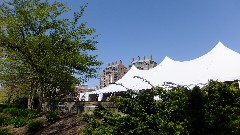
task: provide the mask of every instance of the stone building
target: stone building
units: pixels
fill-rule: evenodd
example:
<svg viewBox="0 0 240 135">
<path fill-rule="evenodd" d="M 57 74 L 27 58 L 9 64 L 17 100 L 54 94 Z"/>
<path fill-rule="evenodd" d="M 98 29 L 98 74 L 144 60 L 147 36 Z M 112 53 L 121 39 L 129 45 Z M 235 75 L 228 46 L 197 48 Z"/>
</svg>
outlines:
<svg viewBox="0 0 240 135">
<path fill-rule="evenodd" d="M 75 86 L 75 92 L 82 93 L 94 91 L 98 89 L 98 87 L 97 86 L 93 88 L 89 88 L 87 84 L 79 84 Z"/>
<path fill-rule="evenodd" d="M 143 59 L 139 59 L 141 58 L 138 56 L 138 60 L 134 60 L 134 58 L 132 58 L 131 66 L 130 64 L 129 67 L 130 69 L 132 66 L 133 65 L 137 68 L 141 70 L 148 70 L 157 66 L 157 63 L 156 62 L 152 60 L 152 56 L 151 54 L 149 59 L 146 59 L 145 55 Z"/>
<path fill-rule="evenodd" d="M 114 62 L 116 63 L 112 62 L 111 64 L 109 63 L 106 68 L 102 71 L 101 75 L 100 84 L 100 88 L 102 88 L 108 86 L 110 84 L 114 83 L 118 80 L 122 78 L 126 73 L 127 72 L 127 68 L 123 65 L 121 60 L 118 62 Z"/>
<path fill-rule="evenodd" d="M 132 61 L 128 68 L 123 65 L 121 60 L 118 62 L 112 62 L 111 64 L 109 63 L 106 68 L 102 71 L 101 75 L 100 84 L 100 88 L 102 88 L 114 83 L 123 77 L 132 66 L 133 65 L 137 68 L 141 70 L 148 70 L 157 66 L 157 64 L 156 62 L 152 60 L 152 54 L 149 59 L 146 59 L 145 55 L 142 61 L 138 55 L 138 60 L 134 60 L 134 58 L 132 58 Z"/>
</svg>

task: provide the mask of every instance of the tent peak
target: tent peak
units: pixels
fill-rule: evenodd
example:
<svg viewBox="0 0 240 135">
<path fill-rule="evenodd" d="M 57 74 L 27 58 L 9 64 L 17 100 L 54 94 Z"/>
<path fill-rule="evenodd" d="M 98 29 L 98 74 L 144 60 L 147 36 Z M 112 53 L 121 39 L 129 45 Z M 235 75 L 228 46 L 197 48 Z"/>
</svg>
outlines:
<svg viewBox="0 0 240 135">
<path fill-rule="evenodd" d="M 216 46 L 224 46 L 225 47 L 221 41 L 219 41 Z"/>
<path fill-rule="evenodd" d="M 174 61 L 174 60 L 167 56 L 165 56 L 164 60 L 167 60 Z"/>
<path fill-rule="evenodd" d="M 136 68 L 136 69 L 138 68 L 134 65 L 133 64 L 131 68 Z"/>
<path fill-rule="evenodd" d="M 134 70 L 138 70 L 140 69 L 136 69 L 138 68 L 134 65 L 132 65 L 132 67 L 127 71 Z"/>
<path fill-rule="evenodd" d="M 221 45 L 222 43 L 219 39 L 218 44 L 220 43 Z"/>
<path fill-rule="evenodd" d="M 211 51 L 212 52 L 219 52 L 220 50 L 220 52 L 225 50 L 225 51 L 230 49 L 228 48 L 224 45 L 223 46 L 222 42 L 219 41 Z"/>
<path fill-rule="evenodd" d="M 167 63 L 168 63 L 177 62 L 175 61 L 169 57 L 167 56 L 165 56 L 165 57 L 159 65 L 163 65 Z"/>
</svg>

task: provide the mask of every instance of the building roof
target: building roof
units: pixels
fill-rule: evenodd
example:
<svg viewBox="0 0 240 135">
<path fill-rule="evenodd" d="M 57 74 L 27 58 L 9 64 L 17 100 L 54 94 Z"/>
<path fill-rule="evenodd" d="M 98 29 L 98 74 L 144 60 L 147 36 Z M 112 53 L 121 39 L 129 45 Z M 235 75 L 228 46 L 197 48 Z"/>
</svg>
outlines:
<svg viewBox="0 0 240 135">
<path fill-rule="evenodd" d="M 131 63 L 135 64 L 133 63 L 143 62 L 147 62 L 151 60 L 149 59 L 141 60 L 143 59 L 139 60 L 136 60 Z"/>
</svg>

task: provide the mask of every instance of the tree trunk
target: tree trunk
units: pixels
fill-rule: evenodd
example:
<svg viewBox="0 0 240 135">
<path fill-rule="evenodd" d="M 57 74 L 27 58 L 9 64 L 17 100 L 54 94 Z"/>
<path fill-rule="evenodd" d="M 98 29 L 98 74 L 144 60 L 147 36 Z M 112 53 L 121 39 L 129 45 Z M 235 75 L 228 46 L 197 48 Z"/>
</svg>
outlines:
<svg viewBox="0 0 240 135">
<path fill-rule="evenodd" d="M 36 97 L 36 89 L 32 89 L 30 96 L 29 94 L 28 105 L 28 109 L 29 109 L 33 110 L 34 108 L 35 101 L 34 103 L 34 101 Z"/>
<path fill-rule="evenodd" d="M 31 90 L 28 98 L 28 109 L 32 110 L 32 102 L 31 104 L 32 97 Z"/>
<path fill-rule="evenodd" d="M 10 89 L 10 92 L 8 94 L 8 98 L 7 103 L 10 104 L 11 103 L 12 93 L 11 95 L 12 91 Z"/>
<path fill-rule="evenodd" d="M 33 106 L 32 102 L 33 94 L 32 95 L 33 87 L 33 83 L 31 83 L 29 95 L 28 100 L 28 109 L 32 110 L 33 109 L 32 106 Z"/>
<path fill-rule="evenodd" d="M 13 91 L 14 87 L 12 86 L 11 86 L 9 91 L 8 94 L 8 98 L 7 103 L 9 103 L 10 105 L 13 95 Z"/>
<path fill-rule="evenodd" d="M 43 98 L 44 85 L 44 81 L 42 77 L 40 80 L 40 85 L 39 98 L 39 102 L 37 110 L 40 112 L 42 110 Z"/>
</svg>

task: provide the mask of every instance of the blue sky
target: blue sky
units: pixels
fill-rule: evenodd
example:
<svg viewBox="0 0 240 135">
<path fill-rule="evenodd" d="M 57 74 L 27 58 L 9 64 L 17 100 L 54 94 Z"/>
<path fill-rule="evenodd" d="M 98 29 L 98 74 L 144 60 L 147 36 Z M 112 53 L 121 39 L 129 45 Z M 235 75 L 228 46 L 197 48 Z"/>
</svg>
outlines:
<svg viewBox="0 0 240 135">
<path fill-rule="evenodd" d="M 82 4 L 87 2 L 88 6 L 82 19 L 83 22 L 87 22 L 87 26 L 96 28 L 96 34 L 100 34 L 97 40 L 99 42 L 97 46 L 99 50 L 95 52 L 99 56 L 99 60 L 104 62 L 102 68 L 105 68 L 108 63 L 122 60 L 127 67 L 130 64 L 132 57 L 141 57 L 145 56 L 148 58 L 152 54 L 155 61 L 159 64 L 166 55 L 175 60 L 184 61 L 193 59 L 201 56 L 209 51 L 220 41 L 226 46 L 240 53 L 240 0 L 117 0 L 60 0 L 73 8 L 72 11 L 77 11 Z M 99 85 L 99 80 L 93 79 L 88 82 L 89 86 Z M 66 18 L 70 16 L 70 14 L 66 14 Z"/>
</svg>

